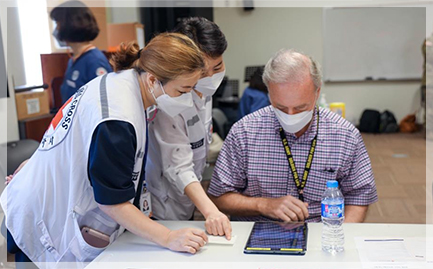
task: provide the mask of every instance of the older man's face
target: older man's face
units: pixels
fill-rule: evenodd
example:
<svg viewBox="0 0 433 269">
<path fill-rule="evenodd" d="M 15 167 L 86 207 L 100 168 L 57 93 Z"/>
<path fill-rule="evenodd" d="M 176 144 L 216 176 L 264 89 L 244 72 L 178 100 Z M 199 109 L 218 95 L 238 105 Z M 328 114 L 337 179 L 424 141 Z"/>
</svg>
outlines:
<svg viewBox="0 0 433 269">
<path fill-rule="evenodd" d="M 271 104 L 278 109 L 288 114 L 292 115 L 307 111 L 313 110 L 316 102 L 320 94 L 320 88 L 316 90 L 315 86 L 309 74 L 306 74 L 304 78 L 298 82 L 277 83 L 269 83 L 268 87 L 270 98 Z"/>
</svg>

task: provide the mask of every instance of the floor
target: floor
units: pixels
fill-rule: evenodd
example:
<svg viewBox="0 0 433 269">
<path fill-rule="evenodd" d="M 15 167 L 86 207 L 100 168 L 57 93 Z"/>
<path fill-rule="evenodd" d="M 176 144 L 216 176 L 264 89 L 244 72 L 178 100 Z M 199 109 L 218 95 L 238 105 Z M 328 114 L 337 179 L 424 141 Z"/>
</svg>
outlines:
<svg viewBox="0 0 433 269">
<path fill-rule="evenodd" d="M 431 206 L 432 201 L 431 196 L 431 183 L 428 189 L 428 199 L 426 200 L 426 141 L 421 133 L 413 134 L 383 134 L 377 135 L 367 134 L 363 134 L 364 139 L 368 152 L 370 156 L 377 187 L 379 202 L 370 206 L 369 211 L 367 215 L 366 222 L 382 223 L 426 223 L 426 201 Z"/>
<path fill-rule="evenodd" d="M 364 141 L 370 157 L 376 182 L 379 200 L 378 202 L 370 206 L 365 222 L 378 223 L 426 223 L 426 210 L 429 210 L 428 219 L 428 223 L 433 223 L 432 187 L 431 180 L 426 189 L 426 141 L 421 133 L 411 134 L 406 134 L 399 133 L 395 134 L 363 134 Z M 199 212 L 196 212 L 195 219 L 202 220 L 203 218 Z M 206 189 L 210 182 L 204 180 L 203 184 Z M 432 143 L 432 153 L 433 151 L 433 141 Z"/>
</svg>

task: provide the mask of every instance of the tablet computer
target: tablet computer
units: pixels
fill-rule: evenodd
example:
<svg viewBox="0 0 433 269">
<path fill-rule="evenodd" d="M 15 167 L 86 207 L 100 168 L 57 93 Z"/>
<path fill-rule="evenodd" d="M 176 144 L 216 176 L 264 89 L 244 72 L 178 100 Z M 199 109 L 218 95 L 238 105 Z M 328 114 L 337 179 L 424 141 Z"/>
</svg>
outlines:
<svg viewBox="0 0 433 269">
<path fill-rule="evenodd" d="M 269 254 L 292 255 L 305 255 L 307 248 L 307 242 L 308 228 L 307 223 L 293 223 L 271 222 L 256 222 L 254 225 L 246 245 L 244 249 L 244 253 L 249 254 Z"/>
</svg>

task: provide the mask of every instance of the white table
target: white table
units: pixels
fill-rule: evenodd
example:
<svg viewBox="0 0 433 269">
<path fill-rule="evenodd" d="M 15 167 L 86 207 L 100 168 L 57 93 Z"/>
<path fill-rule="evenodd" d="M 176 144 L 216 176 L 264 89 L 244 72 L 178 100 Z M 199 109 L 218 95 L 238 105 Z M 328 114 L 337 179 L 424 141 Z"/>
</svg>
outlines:
<svg viewBox="0 0 433 269">
<path fill-rule="evenodd" d="M 345 238 L 345 251 L 334 256 L 321 250 L 321 223 L 310 223 L 308 237 L 306 256 L 271 255 L 258 255 L 244 254 L 243 250 L 253 225 L 253 222 L 232 222 L 233 233 L 238 237 L 234 245 L 208 245 L 204 247 L 195 255 L 170 251 L 148 241 L 140 238 L 129 232 L 123 234 L 91 263 L 86 268 L 90 269 L 99 268 L 121 269 L 130 268 L 220 268 L 264 268 L 268 269 L 295 268 L 362 268 L 354 239 L 356 237 L 392 237 L 396 238 L 421 237 L 426 237 L 426 225 L 402 224 L 344 224 Z M 161 221 L 160 223 L 171 229 L 190 227 L 204 229 L 204 222 L 180 221 Z M 427 264 L 423 263 L 424 265 L 433 268 L 433 263 Z"/>
</svg>

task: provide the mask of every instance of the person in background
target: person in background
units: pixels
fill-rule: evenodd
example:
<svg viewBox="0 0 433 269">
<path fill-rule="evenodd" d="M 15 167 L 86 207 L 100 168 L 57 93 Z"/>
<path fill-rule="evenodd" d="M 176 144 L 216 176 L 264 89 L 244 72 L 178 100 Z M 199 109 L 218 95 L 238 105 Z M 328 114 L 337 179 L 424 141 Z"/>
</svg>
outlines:
<svg viewBox="0 0 433 269">
<path fill-rule="evenodd" d="M 165 33 L 157 36 L 144 48 L 140 50 L 137 43 L 122 44 L 111 60 L 116 71 L 94 79 L 77 91 L 54 118 L 44 136 L 38 149 L 7 186 L 0 198 L 1 205 L 5 213 L 5 223 L 8 230 L 8 251 L 15 253 L 17 262 L 34 262 L 39 268 L 58 268 L 60 262 L 74 262 L 74 268 L 82 268 L 104 250 L 85 240 L 82 232 L 90 229 L 105 236 L 107 245 L 113 242 L 127 229 L 138 236 L 175 251 L 195 253 L 208 241 L 205 231 L 190 228 L 171 230 L 152 220 L 140 211 L 147 154 L 147 149 L 152 146 L 148 140 L 147 108 L 154 105 L 173 117 L 193 105 L 191 91 L 201 75 L 205 65 L 201 52 L 191 39 L 181 34 Z"/>
<path fill-rule="evenodd" d="M 264 67 L 261 67 L 256 69 L 256 70 L 251 77 L 249 84 L 249 87 L 246 88 L 243 93 L 239 105 L 239 114 L 238 118 L 240 119 L 247 115 L 256 111 L 262 108 L 270 105 L 268 91 L 267 87 L 264 83 L 262 78 Z"/>
<path fill-rule="evenodd" d="M 253 221 L 267 220 L 298 221 L 321 221 L 321 200 L 328 180 L 337 180 L 345 199 L 345 222 L 363 222 L 369 205 L 377 201 L 377 193 L 370 160 L 360 132 L 349 122 L 340 116 L 326 109 L 315 107 L 320 94 L 321 86 L 321 73 L 317 63 L 309 57 L 292 50 L 282 49 L 268 61 L 264 70 L 263 79 L 269 90 L 271 105 L 246 116 L 235 124 L 226 138 L 218 158 L 208 192 L 218 208 L 231 216 L 232 220 Z"/>
<path fill-rule="evenodd" d="M 72 47 L 73 55 L 69 60 L 61 88 L 62 103 L 64 103 L 81 87 L 96 77 L 107 73 L 112 72 L 112 68 L 104 54 L 89 42 L 96 38 L 99 32 L 99 29 L 94 16 L 89 8 L 79 1 L 72 0 L 64 3 L 54 8 L 50 13 L 50 18 L 56 22 L 56 26 L 53 35 L 60 45 Z M 5 184 L 9 183 L 17 172 L 26 164 L 27 160 L 20 165 L 12 175 L 8 175 L 5 179 Z"/>
<path fill-rule="evenodd" d="M 56 24 L 53 35 L 61 46 L 69 46 L 72 50 L 73 56 L 69 59 L 61 89 L 62 104 L 64 103 L 81 87 L 96 77 L 113 71 L 105 55 L 90 42 L 99 35 L 99 29 L 95 17 L 89 8 L 80 1 L 73 0 L 67 1 L 56 7 L 50 13 L 50 17 Z"/>
<path fill-rule="evenodd" d="M 154 118 L 150 123 L 150 131 L 149 140 L 152 145 L 149 149 L 149 157 L 146 168 L 146 178 L 147 186 L 151 195 L 151 205 L 154 218 L 162 220 L 191 220 L 196 206 L 206 219 L 205 225 L 208 233 L 215 235 L 226 235 L 227 239 L 231 239 L 231 225 L 227 216 L 220 212 L 207 196 L 200 183 L 206 163 L 206 158 L 212 135 L 212 96 L 222 81 L 225 73 L 225 67 L 223 59 L 223 54 L 227 47 L 227 42 L 224 35 L 216 24 L 204 18 L 193 17 L 185 19 L 175 27 L 174 32 L 183 34 L 191 38 L 200 49 L 204 57 L 206 65 L 205 71 L 192 92 L 194 106 L 184 111 L 177 116 L 173 118 L 163 111 L 157 110 Z"/>
</svg>

